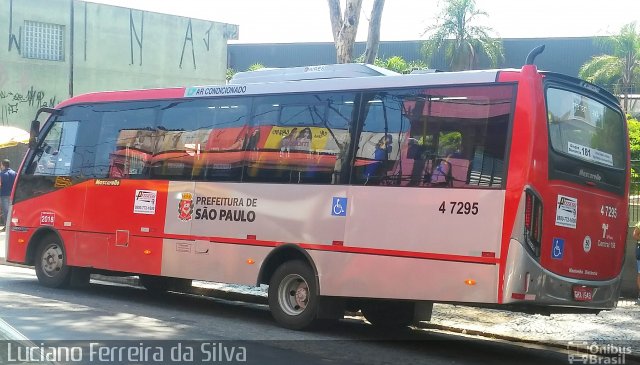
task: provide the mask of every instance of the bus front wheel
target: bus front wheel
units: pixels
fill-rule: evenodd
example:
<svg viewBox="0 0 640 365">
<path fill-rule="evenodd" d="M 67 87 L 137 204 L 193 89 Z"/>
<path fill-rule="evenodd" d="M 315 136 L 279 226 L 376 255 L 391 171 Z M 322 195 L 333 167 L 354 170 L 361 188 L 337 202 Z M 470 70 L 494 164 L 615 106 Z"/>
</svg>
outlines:
<svg viewBox="0 0 640 365">
<path fill-rule="evenodd" d="M 43 286 L 54 288 L 63 288 L 68 287 L 71 279 L 71 270 L 67 263 L 66 253 L 61 241 L 56 234 L 47 234 L 40 242 L 36 251 L 35 264 L 35 269 L 38 280 Z"/>
<path fill-rule="evenodd" d="M 298 260 L 285 262 L 278 267 L 271 278 L 268 291 L 268 299 L 269 305 L 272 315 L 278 324 L 289 329 L 300 330 L 308 327 L 316 320 L 318 309 L 318 301 L 317 286 L 313 270 L 305 263 Z"/>
</svg>

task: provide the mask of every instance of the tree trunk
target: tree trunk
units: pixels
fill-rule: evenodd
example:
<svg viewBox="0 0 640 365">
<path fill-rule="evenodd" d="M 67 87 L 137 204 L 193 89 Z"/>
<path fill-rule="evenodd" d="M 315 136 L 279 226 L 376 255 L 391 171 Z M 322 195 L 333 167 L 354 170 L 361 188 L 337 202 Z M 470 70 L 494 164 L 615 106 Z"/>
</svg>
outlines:
<svg viewBox="0 0 640 365">
<path fill-rule="evenodd" d="M 358 26 L 362 0 L 347 0 L 343 16 L 339 0 L 327 0 L 329 6 L 332 29 L 337 55 L 337 63 L 350 63 L 353 58 L 353 49 Z"/>
<path fill-rule="evenodd" d="M 369 25 L 367 41 L 365 53 L 365 58 L 364 62 L 370 64 L 374 64 L 376 59 L 380 40 L 380 26 L 383 8 L 384 6 L 385 0 L 375 0 L 373 6 Z"/>
</svg>

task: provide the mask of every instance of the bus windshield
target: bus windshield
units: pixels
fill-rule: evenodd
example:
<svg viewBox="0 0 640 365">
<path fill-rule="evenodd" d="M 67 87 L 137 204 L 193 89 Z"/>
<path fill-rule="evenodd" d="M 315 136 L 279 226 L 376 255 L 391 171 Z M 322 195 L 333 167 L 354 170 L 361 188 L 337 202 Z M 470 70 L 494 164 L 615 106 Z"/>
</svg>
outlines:
<svg viewBox="0 0 640 365">
<path fill-rule="evenodd" d="M 546 93 L 549 130 L 551 146 L 557 152 L 602 166 L 617 168 L 621 169 L 625 167 L 626 152 L 624 140 L 624 127 L 622 116 L 611 108 L 591 98 L 571 91 L 554 88 L 548 88 Z"/>
</svg>

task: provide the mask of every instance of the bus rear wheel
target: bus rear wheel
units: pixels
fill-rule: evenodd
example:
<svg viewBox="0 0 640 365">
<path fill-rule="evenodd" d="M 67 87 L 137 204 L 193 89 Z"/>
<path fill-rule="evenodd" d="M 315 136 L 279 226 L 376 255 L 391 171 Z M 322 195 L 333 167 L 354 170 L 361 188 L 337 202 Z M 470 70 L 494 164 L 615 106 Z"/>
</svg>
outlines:
<svg viewBox="0 0 640 365">
<path fill-rule="evenodd" d="M 66 253 L 61 241 L 56 234 L 48 234 L 42 238 L 36 250 L 35 263 L 35 269 L 38 280 L 43 286 L 54 288 L 65 288 L 69 286 L 71 278 L 71 269 L 67 264 Z"/>
<path fill-rule="evenodd" d="M 404 328 L 413 323 L 414 311 L 415 305 L 413 302 L 391 301 L 372 301 L 374 302 L 363 303 L 361 311 L 364 316 L 372 325 L 383 328 L 396 329 Z"/>
<path fill-rule="evenodd" d="M 277 268 L 272 277 L 269 284 L 268 295 L 268 299 L 269 305 L 272 315 L 278 324 L 289 329 L 300 330 L 308 327 L 313 324 L 317 317 L 318 307 L 318 301 L 317 286 L 313 270 L 305 263 L 298 260 L 285 262 Z"/>
</svg>

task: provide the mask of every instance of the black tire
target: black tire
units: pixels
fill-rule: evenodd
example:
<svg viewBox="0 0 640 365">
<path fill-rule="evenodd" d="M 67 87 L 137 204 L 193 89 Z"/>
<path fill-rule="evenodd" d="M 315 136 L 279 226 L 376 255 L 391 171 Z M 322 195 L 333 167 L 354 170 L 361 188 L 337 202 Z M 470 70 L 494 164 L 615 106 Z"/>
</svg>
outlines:
<svg viewBox="0 0 640 365">
<path fill-rule="evenodd" d="M 391 301 L 371 301 L 373 302 L 364 303 L 361 310 L 365 318 L 372 324 L 378 327 L 392 329 L 399 329 L 404 328 L 412 324 L 413 320 L 415 304 L 413 302 Z"/>
<path fill-rule="evenodd" d="M 269 283 L 268 296 L 268 302 L 273 317 L 279 325 L 286 328 L 296 330 L 301 330 L 309 327 L 316 321 L 318 310 L 319 302 L 317 286 L 315 275 L 312 269 L 304 262 L 297 260 L 286 262 L 279 266 L 274 273 Z"/>
<path fill-rule="evenodd" d="M 59 237 L 54 234 L 48 234 L 41 239 L 36 250 L 34 264 L 37 277 L 41 285 L 52 288 L 65 288 L 69 286 L 71 278 L 71 269 L 67 264 L 66 251 Z"/>
</svg>

